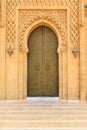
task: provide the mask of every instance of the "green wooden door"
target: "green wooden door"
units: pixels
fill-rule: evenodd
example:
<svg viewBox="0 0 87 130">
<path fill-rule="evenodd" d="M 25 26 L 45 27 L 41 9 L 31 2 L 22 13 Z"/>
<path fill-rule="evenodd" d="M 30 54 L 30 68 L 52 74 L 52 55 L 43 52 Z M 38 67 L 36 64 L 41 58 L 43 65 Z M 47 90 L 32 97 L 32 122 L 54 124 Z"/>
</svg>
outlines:
<svg viewBox="0 0 87 130">
<path fill-rule="evenodd" d="M 27 92 L 27 96 L 58 96 L 58 63 L 58 59 L 57 50 L 58 42 L 57 38 L 55 34 L 52 30 L 45 26 L 41 26 L 41 27 L 36 28 L 31 34 L 29 38 L 28 43 L 29 53 L 27 58 L 28 64 L 27 69 L 28 67 L 27 84 L 28 82 Z"/>
</svg>

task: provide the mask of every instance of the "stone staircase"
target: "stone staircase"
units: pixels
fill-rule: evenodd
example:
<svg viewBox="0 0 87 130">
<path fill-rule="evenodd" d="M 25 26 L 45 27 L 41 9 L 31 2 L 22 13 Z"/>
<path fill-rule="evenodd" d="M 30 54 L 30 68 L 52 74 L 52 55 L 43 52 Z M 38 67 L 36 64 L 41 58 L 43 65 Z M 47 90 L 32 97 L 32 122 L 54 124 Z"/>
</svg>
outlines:
<svg viewBox="0 0 87 130">
<path fill-rule="evenodd" d="M 48 101 L 31 101 L 29 102 L 20 102 L 4 103 L 0 103 L 0 130 L 87 130 L 87 102 L 72 102 L 74 103 L 68 102 Z"/>
</svg>

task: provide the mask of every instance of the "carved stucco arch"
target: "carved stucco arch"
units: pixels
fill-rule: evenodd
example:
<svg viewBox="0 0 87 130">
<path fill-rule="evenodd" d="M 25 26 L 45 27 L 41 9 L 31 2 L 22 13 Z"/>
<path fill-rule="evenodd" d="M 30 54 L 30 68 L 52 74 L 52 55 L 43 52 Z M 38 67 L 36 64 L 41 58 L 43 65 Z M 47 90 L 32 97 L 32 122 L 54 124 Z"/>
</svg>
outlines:
<svg viewBox="0 0 87 130">
<path fill-rule="evenodd" d="M 52 31 L 53 29 L 53 31 L 56 35 L 58 40 L 58 44 L 57 53 L 59 53 L 61 47 L 62 41 L 61 35 L 59 31 L 53 23 L 47 20 L 41 19 L 39 20 L 38 20 L 30 25 L 27 29 L 24 36 L 24 44 L 26 54 L 29 50 L 28 51 L 27 41 L 29 37 L 29 36 L 34 29 L 40 26 L 44 26 L 42 25 L 49 27 Z"/>
<path fill-rule="evenodd" d="M 49 27 L 52 31 L 53 29 L 53 31 L 56 35 L 58 40 L 58 44 L 57 53 L 59 53 L 59 58 L 58 62 L 59 66 L 58 67 L 59 73 L 60 77 L 59 75 L 59 80 L 62 79 L 63 79 L 62 71 L 61 67 L 62 69 L 63 67 L 61 62 L 63 58 L 62 55 L 62 54 L 60 50 L 61 50 L 61 46 L 62 42 L 61 34 L 58 29 L 53 23 L 49 21 L 44 19 L 39 19 L 41 20 L 38 20 L 30 25 L 26 30 L 25 34 L 24 35 L 24 46 L 25 50 L 24 48 L 25 51 L 24 56 L 23 60 L 24 58 L 24 70 L 23 68 L 24 72 L 24 76 L 25 74 L 24 80 L 24 84 L 25 82 L 24 87 L 24 93 L 25 91 L 24 96 L 26 99 L 27 95 L 27 54 L 29 50 L 28 49 L 28 39 L 32 31 L 36 28 L 43 25 Z M 62 90 L 62 81 L 64 80 L 61 80 L 61 83 L 60 81 L 58 86 L 59 88 L 59 97 L 61 97 L 61 92 L 62 94 L 61 88 Z"/>
<path fill-rule="evenodd" d="M 59 41 L 61 39 L 61 44 L 59 48 L 64 49 L 65 51 L 67 44 L 66 46 L 67 40 L 67 14 L 66 10 L 51 10 L 53 11 L 48 10 L 50 11 L 46 10 L 47 11 L 39 10 L 35 11 L 34 9 L 34 11 L 28 10 L 19 10 L 19 20 L 18 24 L 20 25 L 18 25 L 19 31 L 19 50 L 25 50 L 25 52 L 27 48 L 25 44 L 27 42 L 25 41 L 26 37 L 25 35 L 28 29 L 28 33 L 30 28 L 31 32 L 35 27 L 35 26 L 39 26 L 44 24 L 45 25 L 52 29 L 58 37 Z M 60 37 L 61 34 L 61 38 Z"/>
<path fill-rule="evenodd" d="M 21 64 L 23 68 L 19 68 L 19 75 L 22 73 L 23 73 L 23 79 L 20 78 L 20 75 L 19 78 L 19 85 L 17 86 L 20 86 L 20 82 L 23 82 L 23 98 L 26 98 L 27 96 L 27 58 L 28 48 L 27 44 L 29 36 L 32 31 L 39 26 L 44 25 L 48 27 L 53 30 L 56 35 L 58 39 L 58 45 L 57 53 L 59 53 L 59 58 L 58 62 L 59 66 L 59 96 L 61 100 L 63 93 L 63 80 L 65 83 L 66 78 L 63 75 L 63 73 L 67 73 L 67 69 L 65 68 L 66 64 L 66 55 L 67 51 L 65 51 L 67 47 L 67 11 L 65 10 L 51 10 L 53 11 L 48 10 L 42 11 L 44 10 L 19 10 L 18 17 L 18 37 L 19 55 L 19 67 Z M 21 56 L 22 60 L 20 62 L 20 58 Z M 18 92 L 21 93 L 21 92 L 22 91 Z M 63 52 L 65 53 L 62 53 Z"/>
</svg>

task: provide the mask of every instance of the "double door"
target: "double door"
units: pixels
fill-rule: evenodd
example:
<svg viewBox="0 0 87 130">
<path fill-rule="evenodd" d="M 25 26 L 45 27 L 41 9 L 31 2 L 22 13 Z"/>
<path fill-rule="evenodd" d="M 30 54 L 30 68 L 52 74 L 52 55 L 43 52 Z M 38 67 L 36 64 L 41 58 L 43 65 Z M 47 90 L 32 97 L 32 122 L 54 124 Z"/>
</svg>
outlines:
<svg viewBox="0 0 87 130">
<path fill-rule="evenodd" d="M 27 73 L 27 96 L 58 96 L 58 56 L 57 54 L 58 42 L 57 38 L 55 34 L 52 30 L 45 26 L 40 26 L 33 31 L 29 37 L 28 44 L 29 52 L 27 58 L 28 63 L 26 64 L 28 65 L 27 68 L 28 72 Z"/>
</svg>

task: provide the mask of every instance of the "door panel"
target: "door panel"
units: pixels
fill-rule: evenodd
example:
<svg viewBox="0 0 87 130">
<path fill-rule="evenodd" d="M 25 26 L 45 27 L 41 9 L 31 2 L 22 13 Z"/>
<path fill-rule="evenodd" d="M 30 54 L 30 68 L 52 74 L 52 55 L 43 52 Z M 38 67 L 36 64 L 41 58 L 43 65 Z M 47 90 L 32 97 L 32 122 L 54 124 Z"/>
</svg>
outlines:
<svg viewBox="0 0 87 130">
<path fill-rule="evenodd" d="M 53 96 L 57 96 L 58 92 L 57 87 L 58 89 L 58 67 L 57 63 L 58 59 L 57 54 L 57 49 L 58 43 L 57 45 L 57 40 L 56 36 L 53 31 L 46 27 L 44 27 L 44 32 L 45 48 L 45 57 L 44 55 L 45 61 L 45 69 L 44 67 L 45 71 L 45 79 L 44 94 L 46 95 Z"/>
<path fill-rule="evenodd" d="M 57 46 L 58 45 L 57 42 L 58 42 L 56 36 L 52 30 L 47 27 L 43 26 L 41 26 L 33 31 L 30 36 L 29 39 L 28 45 L 29 49 L 28 60 L 28 89 L 27 96 L 58 96 L 58 65 Z"/>
<path fill-rule="evenodd" d="M 38 28 L 34 30 L 31 34 L 29 40 L 29 45 L 28 43 L 29 48 L 28 61 L 28 67 L 27 65 L 28 71 L 28 96 L 36 96 L 40 95 L 41 91 L 40 76 L 40 68 L 41 70 L 40 66 L 41 67 L 40 63 L 41 59 L 40 60 L 41 53 L 41 49 L 42 37 L 41 33 L 42 29 L 40 28 Z"/>
</svg>

